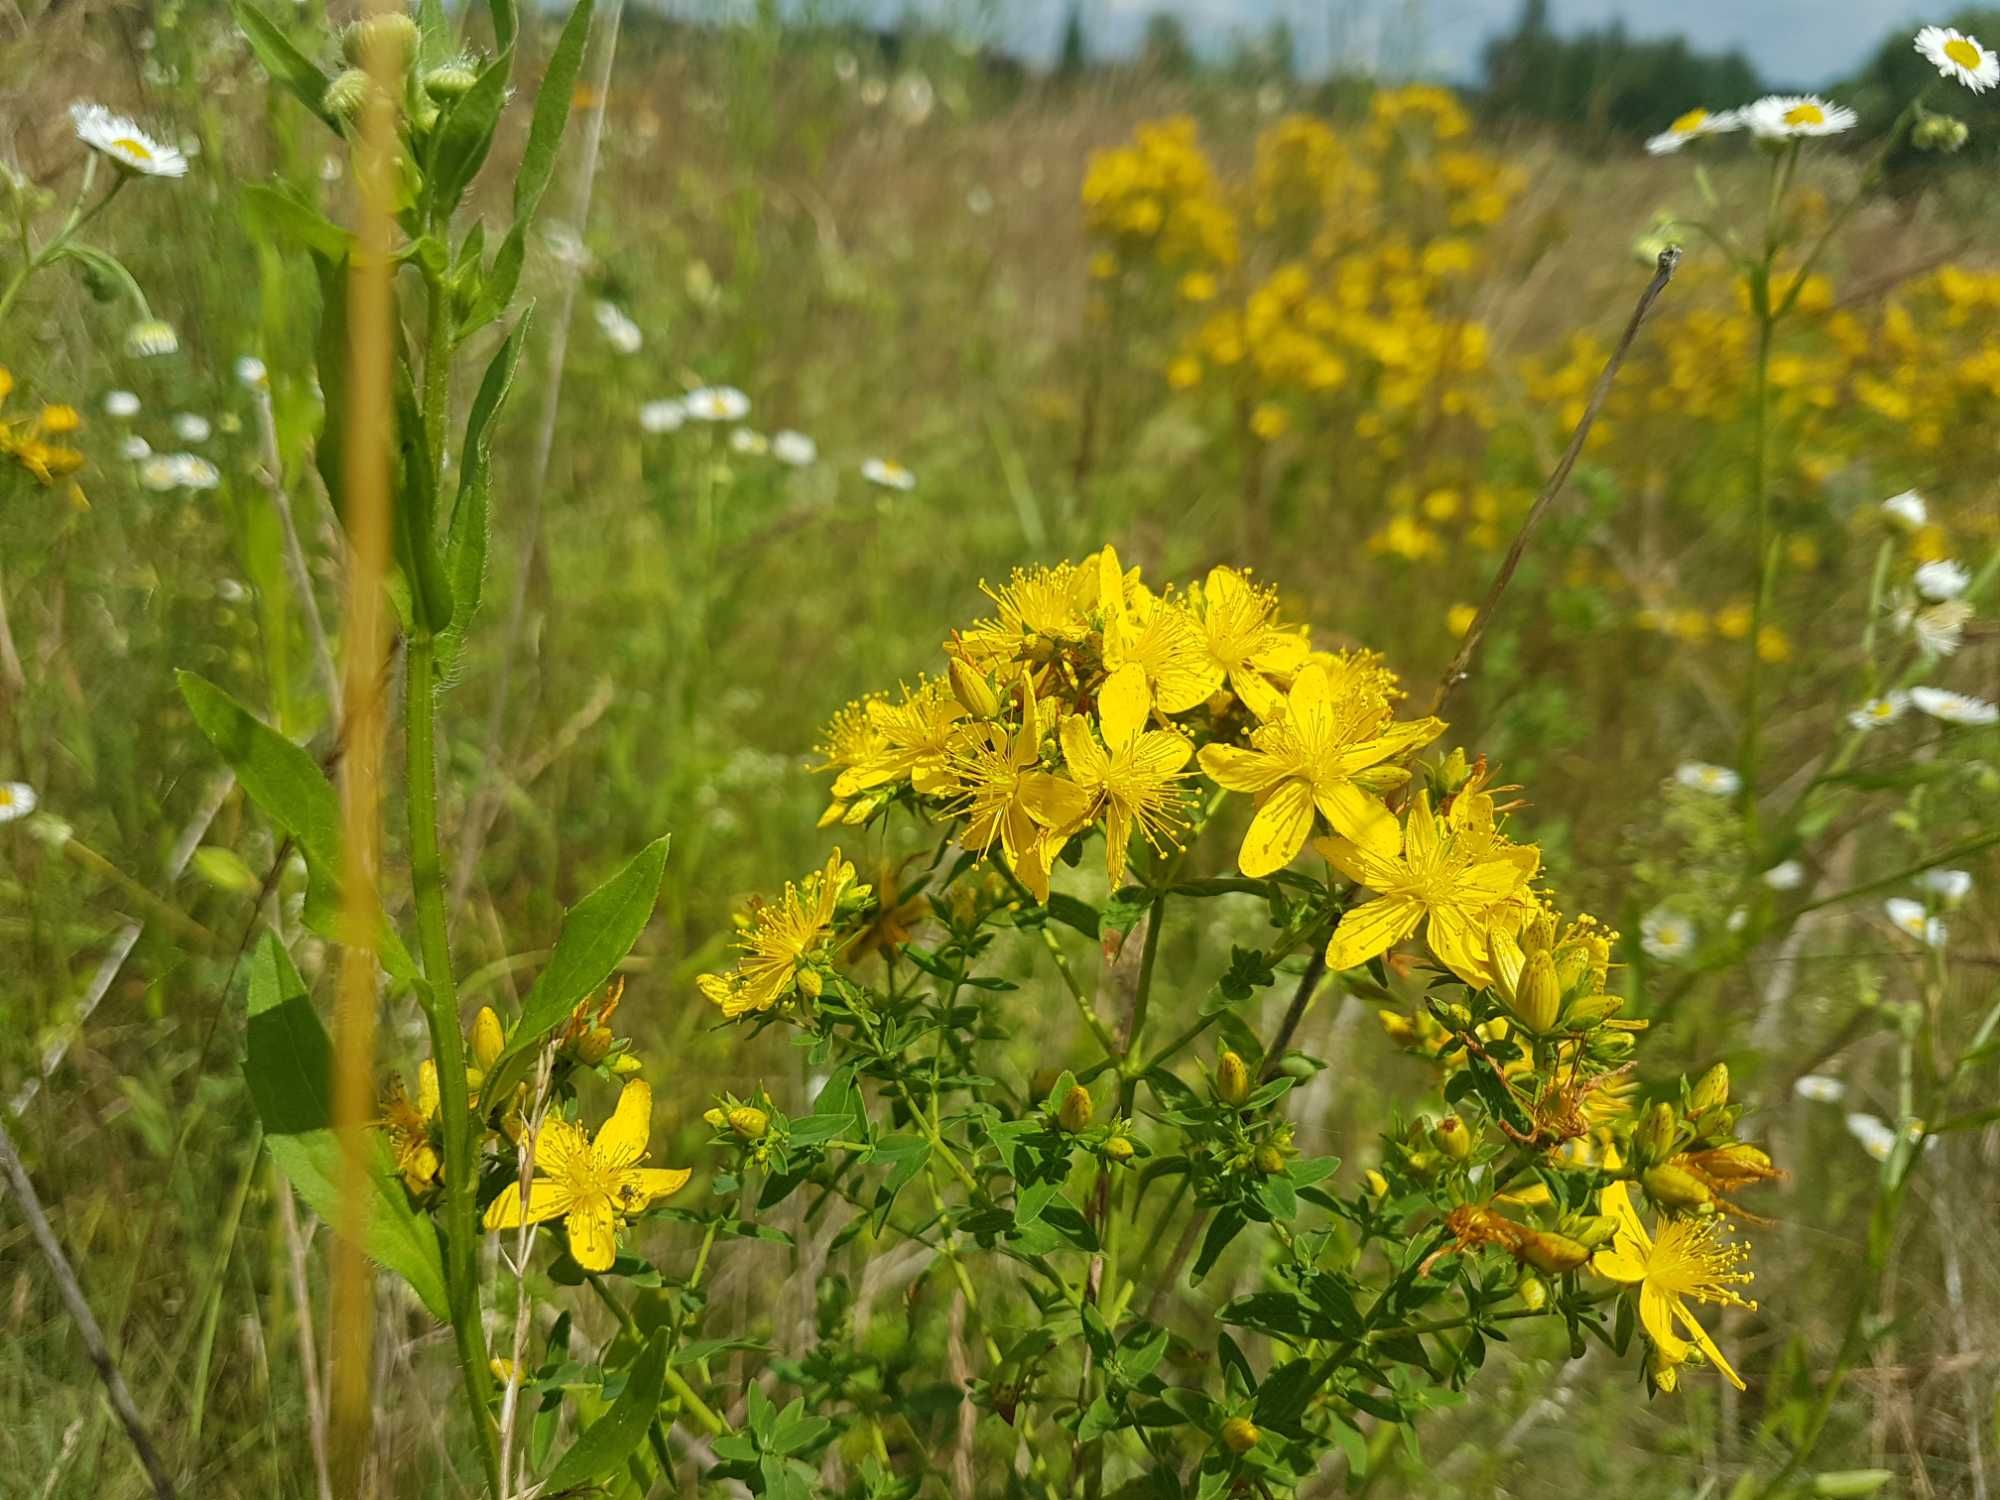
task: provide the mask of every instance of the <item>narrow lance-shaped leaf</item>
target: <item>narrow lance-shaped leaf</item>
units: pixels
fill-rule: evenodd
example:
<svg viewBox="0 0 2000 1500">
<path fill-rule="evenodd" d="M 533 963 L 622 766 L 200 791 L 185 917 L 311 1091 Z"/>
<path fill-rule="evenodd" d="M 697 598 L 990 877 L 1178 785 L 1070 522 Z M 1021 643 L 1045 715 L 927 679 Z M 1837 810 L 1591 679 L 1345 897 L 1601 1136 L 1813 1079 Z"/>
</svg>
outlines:
<svg viewBox="0 0 2000 1500">
<path fill-rule="evenodd" d="M 275 24 L 248 0 L 233 0 L 232 12 L 260 64 L 273 81 L 286 88 L 331 129 L 339 130 L 338 122 L 325 106 L 325 96 L 330 81 L 322 70 L 302 54 Z"/>
<path fill-rule="evenodd" d="M 436 134 L 427 184 L 440 215 L 447 216 L 454 210 L 487 158 L 506 99 L 511 57 L 504 54 L 481 71 L 470 90 L 452 104 Z"/>
<path fill-rule="evenodd" d="M 489 1098 L 504 1098 L 522 1078 L 541 1040 L 569 1017 L 577 1004 L 601 987 L 628 952 L 650 919 L 657 899 L 670 839 L 662 836 L 568 912 L 549 962 L 524 1002 L 523 1013 L 499 1059 L 488 1072 L 485 1092 Z"/>
<path fill-rule="evenodd" d="M 343 1203 L 345 1154 L 331 1114 L 333 1050 L 303 983 L 276 935 L 266 934 L 249 963 L 245 1078 L 265 1131 L 266 1147 L 289 1183 L 322 1219 L 345 1233 L 357 1207 L 362 1220 L 354 1241 L 376 1262 L 403 1277 L 436 1318 L 448 1318 L 442 1258 L 433 1224 L 413 1210 L 378 1135 L 363 1136 L 367 1193 L 359 1206 Z"/>
<path fill-rule="evenodd" d="M 557 1495 L 582 1488 L 616 1470 L 643 1439 L 660 1406 L 667 1367 L 669 1330 L 662 1328 L 653 1335 L 631 1368 L 624 1390 L 600 1419 L 585 1430 L 549 1473 L 542 1492 Z"/>
<path fill-rule="evenodd" d="M 450 626 L 440 635 L 440 665 L 449 669 L 481 604 L 488 551 L 490 520 L 490 471 L 494 421 L 510 394 L 533 315 L 531 304 L 489 363 L 468 417 L 460 466 L 460 478 L 444 550 L 454 606 Z"/>
</svg>

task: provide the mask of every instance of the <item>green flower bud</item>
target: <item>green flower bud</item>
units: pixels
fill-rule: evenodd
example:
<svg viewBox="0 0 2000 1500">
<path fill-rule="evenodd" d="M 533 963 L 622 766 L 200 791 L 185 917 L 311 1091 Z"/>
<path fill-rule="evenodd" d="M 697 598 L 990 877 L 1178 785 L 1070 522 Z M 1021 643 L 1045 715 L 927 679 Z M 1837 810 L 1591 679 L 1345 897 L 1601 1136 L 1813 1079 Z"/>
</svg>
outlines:
<svg viewBox="0 0 2000 1500">
<path fill-rule="evenodd" d="M 1463 1162 L 1469 1157 L 1472 1147 L 1471 1135 L 1463 1120 L 1455 1114 L 1448 1114 L 1434 1125 L 1430 1132 L 1431 1140 L 1445 1156 L 1456 1162 Z"/>
<path fill-rule="evenodd" d="M 343 121 L 351 121 L 359 115 L 372 93 L 372 80 L 364 70 L 351 67 L 338 75 L 328 84 L 321 103 L 328 113 Z"/>
<path fill-rule="evenodd" d="M 1668 1164 L 1660 1164 L 1643 1171 L 1641 1182 L 1649 1198 L 1660 1207 L 1672 1211 L 1694 1211 L 1713 1207 L 1713 1194 L 1708 1187 L 1685 1169 Z"/>
<path fill-rule="evenodd" d="M 769 1115 L 762 1109 L 748 1105 L 741 1105 L 727 1111 L 727 1124 L 737 1136 L 747 1141 L 757 1141 L 765 1135 L 769 1127 Z"/>
<path fill-rule="evenodd" d="M 1969 129 L 1963 121 L 1948 115 L 1926 113 L 1913 128 L 1911 136 L 1912 143 L 1917 149 L 1942 154 L 1954 154 L 1969 141 Z"/>
<path fill-rule="evenodd" d="M 1676 1111 L 1671 1103 L 1661 1100 L 1650 1108 L 1634 1131 L 1632 1144 L 1634 1157 L 1642 1167 L 1663 1161 L 1671 1154 L 1677 1127 Z"/>
<path fill-rule="evenodd" d="M 1218 1062 L 1215 1081 L 1216 1095 L 1222 1102 L 1233 1106 L 1240 1105 L 1247 1099 L 1251 1090 L 1251 1080 L 1247 1065 L 1242 1057 L 1232 1050 L 1224 1050 Z"/>
<path fill-rule="evenodd" d="M 1286 1159 L 1284 1153 L 1274 1146 L 1268 1144 L 1258 1148 L 1254 1155 L 1254 1163 L 1258 1171 L 1264 1175 L 1276 1175 L 1285 1171 Z"/>
<path fill-rule="evenodd" d="M 1590 1250 L 1578 1241 L 1562 1234 L 1530 1229 L 1524 1231 L 1517 1254 L 1523 1262 L 1546 1274 L 1559 1274 L 1576 1269 L 1589 1259 Z"/>
<path fill-rule="evenodd" d="M 1574 1215 L 1565 1217 L 1562 1226 L 1563 1232 L 1593 1251 L 1608 1242 L 1616 1232 L 1617 1221 L 1610 1216 L 1596 1215 Z"/>
<path fill-rule="evenodd" d="M 1517 1285 L 1516 1292 L 1525 1307 L 1538 1312 L 1546 1305 L 1548 1298 L 1547 1286 L 1540 1279 L 1531 1274 L 1523 1277 Z"/>
<path fill-rule="evenodd" d="M 1704 1073 L 1691 1092 L 1688 1105 L 1690 1116 L 1698 1116 L 1710 1110 L 1727 1104 L 1729 1094 L 1729 1076 L 1726 1064 L 1718 1062 Z"/>
<path fill-rule="evenodd" d="M 409 15 L 399 12 L 388 12 L 368 17 L 347 27 L 341 37 L 343 55 L 350 64 L 359 67 L 373 68 L 385 65 L 395 72 L 402 72 L 415 52 L 421 36 L 416 23 Z"/>
<path fill-rule="evenodd" d="M 1602 995 L 1578 997 L 1563 1010 L 1562 1019 L 1564 1026 L 1571 1031 L 1587 1031 L 1595 1028 L 1620 1011 L 1624 1003 L 1622 996 Z"/>
<path fill-rule="evenodd" d="M 609 1028 L 599 1025 L 588 1029 L 572 1044 L 575 1057 L 587 1065 L 594 1065 L 603 1061 L 610 1054 L 616 1038 Z"/>
<path fill-rule="evenodd" d="M 999 698 L 986 676 L 973 668 L 960 657 L 953 656 L 949 659 L 948 670 L 949 681 L 955 698 L 974 717 L 984 719 L 992 718 L 999 713 Z"/>
<path fill-rule="evenodd" d="M 1088 1089 L 1079 1084 L 1072 1086 L 1061 1102 L 1058 1111 L 1058 1122 L 1062 1129 L 1071 1133 L 1078 1133 L 1088 1128 L 1094 1116 L 1094 1104 Z"/>
<path fill-rule="evenodd" d="M 1101 1149 L 1106 1158 L 1115 1162 L 1129 1161 L 1135 1154 L 1136 1149 L 1131 1141 L 1123 1135 L 1113 1135 L 1106 1140 Z"/>
<path fill-rule="evenodd" d="M 1554 1027 L 1561 1007 L 1562 990 L 1551 954 L 1544 948 L 1529 955 L 1516 986 L 1510 1010 L 1525 1028 L 1534 1033 L 1545 1033 Z"/>
<path fill-rule="evenodd" d="M 462 97 L 475 85 L 478 76 L 470 59 L 459 58 L 429 70 L 423 80 L 424 90 L 432 100 L 442 103 Z"/>
</svg>

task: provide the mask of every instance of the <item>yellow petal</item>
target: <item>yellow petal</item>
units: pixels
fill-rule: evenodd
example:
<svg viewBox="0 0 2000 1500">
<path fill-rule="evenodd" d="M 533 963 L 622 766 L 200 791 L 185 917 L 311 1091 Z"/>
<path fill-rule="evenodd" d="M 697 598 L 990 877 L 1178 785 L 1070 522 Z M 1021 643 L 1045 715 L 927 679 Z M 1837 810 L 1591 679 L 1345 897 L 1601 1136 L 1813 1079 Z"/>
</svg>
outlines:
<svg viewBox="0 0 2000 1500">
<path fill-rule="evenodd" d="M 1107 871 L 1112 889 L 1115 891 L 1123 884 L 1131 829 L 1131 818 L 1119 807 L 1115 805 L 1108 808 L 1105 821 L 1105 839 Z"/>
<path fill-rule="evenodd" d="M 1163 779 L 1180 770 L 1194 753 L 1192 743 L 1181 735 L 1166 731 L 1150 731 L 1138 737 L 1129 749 L 1128 764 L 1133 772 L 1145 778 Z"/>
<path fill-rule="evenodd" d="M 1599 1276 L 1623 1283 L 1636 1283 L 1644 1280 L 1646 1269 L 1644 1262 L 1618 1248 L 1597 1251 L 1590 1264 L 1592 1270 Z"/>
<path fill-rule="evenodd" d="M 531 1182 L 528 1204 L 528 1223 L 541 1223 L 568 1213 L 572 1197 L 566 1185 L 550 1177 L 537 1177 Z M 511 1182 L 489 1205 L 484 1215 L 485 1229 L 496 1230 L 520 1227 L 522 1203 L 518 1184 Z"/>
<path fill-rule="evenodd" d="M 1324 710 L 1331 700 L 1331 685 L 1325 670 L 1320 664 L 1313 662 L 1306 665 L 1297 672 L 1287 696 L 1288 713 L 1295 718 L 1301 718 Z"/>
<path fill-rule="evenodd" d="M 1427 791 L 1419 791 L 1410 807 L 1404 830 L 1404 855 L 1412 865 L 1429 864 L 1436 856 L 1441 842 L 1441 830 L 1432 809 Z"/>
<path fill-rule="evenodd" d="M 1408 898 L 1383 896 L 1346 912 L 1334 933 L 1327 952 L 1328 967 L 1336 972 L 1353 968 L 1382 953 L 1408 935 L 1416 926 L 1423 914 L 1422 905 Z"/>
<path fill-rule="evenodd" d="M 1240 870 L 1248 877 L 1259 878 L 1284 867 L 1300 852 L 1311 832 L 1313 820 L 1313 799 L 1307 782 L 1294 778 L 1276 785 L 1264 798 L 1245 835 L 1239 857 Z"/>
<path fill-rule="evenodd" d="M 1228 672 L 1228 681 L 1232 690 L 1258 719 L 1266 721 L 1285 716 L 1287 709 L 1287 701 L 1264 675 L 1250 667 L 1239 667 Z"/>
<path fill-rule="evenodd" d="M 1682 1363 L 1687 1357 L 1691 1345 L 1676 1330 L 1674 1316 L 1675 1304 L 1666 1294 L 1650 1283 L 1641 1283 L 1639 1297 L 1639 1316 L 1641 1324 L 1665 1360 L 1673 1364 Z"/>
<path fill-rule="evenodd" d="M 1405 875 L 1406 867 L 1400 860 L 1387 858 L 1363 847 L 1346 838 L 1335 836 L 1316 839 L 1312 847 L 1353 883 L 1379 892 L 1388 889 Z"/>
<path fill-rule="evenodd" d="M 424 1119 L 429 1120 L 437 1117 L 440 1107 L 439 1075 L 434 1061 L 427 1058 L 419 1067 L 417 1108 Z"/>
<path fill-rule="evenodd" d="M 633 1079 L 625 1084 L 613 1114 L 600 1129 L 592 1145 L 592 1152 L 601 1168 L 612 1169 L 634 1165 L 645 1157 L 649 1139 L 652 1096 L 650 1087 L 643 1079 Z"/>
<path fill-rule="evenodd" d="M 1105 741 L 1114 751 L 1138 735 L 1145 725 L 1151 710 L 1151 693 L 1143 668 L 1136 663 L 1128 663 L 1112 673 L 1098 693 L 1098 711 Z"/>
<path fill-rule="evenodd" d="M 1252 794 L 1263 792 L 1285 776 L 1284 766 L 1274 757 L 1242 748 L 1212 744 L 1201 749 L 1198 759 L 1202 772 L 1226 790 Z"/>
<path fill-rule="evenodd" d="M 637 1214 L 652 1203 L 668 1197 L 679 1191 L 691 1179 L 691 1170 L 684 1169 L 639 1168 L 622 1173 L 618 1186 L 619 1209 L 626 1214 Z"/>
<path fill-rule="evenodd" d="M 1602 1189 L 1599 1196 L 1600 1212 L 1617 1220 L 1622 1235 L 1636 1242 L 1641 1254 L 1650 1250 L 1651 1242 L 1631 1202 L 1628 1185 L 1622 1181 L 1612 1181 Z"/>
<path fill-rule="evenodd" d="M 1391 724 L 1379 735 L 1367 740 L 1358 742 L 1341 750 L 1335 760 L 1336 767 L 1343 771 L 1357 770 L 1391 758 L 1416 745 L 1427 743 L 1443 732 L 1446 727 L 1444 721 L 1432 717 L 1419 720 Z"/>
<path fill-rule="evenodd" d="M 1703 1327 L 1699 1324 L 1683 1304 L 1673 1301 L 1672 1306 L 1680 1324 L 1684 1327 L 1694 1343 L 1714 1366 L 1740 1391 L 1747 1389 L 1744 1382 Z"/>
<path fill-rule="evenodd" d="M 1426 937 L 1434 956 L 1458 977 L 1477 989 L 1489 988 L 1495 981 L 1487 964 L 1486 928 L 1463 909 L 1455 906 L 1438 906 L 1431 908 Z"/>
<path fill-rule="evenodd" d="M 1059 732 L 1065 763 L 1072 777 L 1080 784 L 1087 786 L 1101 785 L 1110 761 L 1090 729 L 1087 719 L 1079 714 L 1063 719 Z"/>
<path fill-rule="evenodd" d="M 1402 833 L 1394 816 L 1380 800 L 1344 778 L 1320 782 L 1314 786 L 1314 803 L 1337 833 L 1377 855 L 1393 858 L 1401 849 Z"/>
<path fill-rule="evenodd" d="M 586 1271 L 601 1272 L 610 1269 L 616 1257 L 615 1213 L 609 1196 L 599 1193 L 587 1201 L 574 1205 L 566 1217 L 567 1241 L 572 1258 Z"/>
<path fill-rule="evenodd" d="M 1511 847 L 1469 865 L 1460 878 L 1468 893 L 1474 893 L 1484 900 L 1495 902 L 1512 897 L 1532 878 L 1539 864 L 1539 851 L 1532 847 Z"/>
</svg>

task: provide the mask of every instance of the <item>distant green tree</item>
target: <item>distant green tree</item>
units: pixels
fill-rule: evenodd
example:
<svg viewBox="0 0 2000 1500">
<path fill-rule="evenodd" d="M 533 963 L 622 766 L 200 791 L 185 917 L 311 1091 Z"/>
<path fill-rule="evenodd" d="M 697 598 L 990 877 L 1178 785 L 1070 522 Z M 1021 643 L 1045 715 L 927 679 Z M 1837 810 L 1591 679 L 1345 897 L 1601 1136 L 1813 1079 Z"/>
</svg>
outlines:
<svg viewBox="0 0 2000 1500">
<path fill-rule="evenodd" d="M 1646 42 L 1628 37 L 1621 23 L 1563 38 L 1550 27 L 1548 0 L 1526 0 L 1513 31 L 1490 42 L 1483 56 L 1484 98 L 1490 113 L 1550 121 L 1601 134 L 1631 135 L 1657 131 L 1690 107 L 1727 108 L 1747 101 L 1765 90 L 1757 71 L 1740 53 L 1714 54 L 1694 51 L 1680 38 Z"/>
<path fill-rule="evenodd" d="M 1170 11 L 1155 11 L 1147 18 L 1141 52 L 1141 65 L 1161 75 L 1177 77 L 1191 75 L 1195 69 L 1195 57 L 1189 42 L 1184 24 L 1178 14 Z"/>
<path fill-rule="evenodd" d="M 1058 77 L 1076 78 L 1086 70 L 1089 60 L 1089 49 L 1083 21 L 1081 0 L 1073 0 L 1067 14 L 1060 46 L 1057 67 Z"/>
</svg>

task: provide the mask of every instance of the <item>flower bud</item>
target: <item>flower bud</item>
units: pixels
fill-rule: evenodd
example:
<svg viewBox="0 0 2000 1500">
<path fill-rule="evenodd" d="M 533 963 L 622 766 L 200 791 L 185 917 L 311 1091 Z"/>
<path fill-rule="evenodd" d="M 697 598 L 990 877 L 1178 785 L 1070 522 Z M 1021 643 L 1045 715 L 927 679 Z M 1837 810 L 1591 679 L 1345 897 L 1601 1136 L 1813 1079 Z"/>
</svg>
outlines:
<svg viewBox="0 0 2000 1500">
<path fill-rule="evenodd" d="M 1575 1269 L 1589 1259 L 1590 1251 L 1582 1244 L 1566 1235 L 1526 1228 L 1522 1232 L 1517 1254 L 1523 1262 L 1546 1274 L 1559 1274 Z"/>
<path fill-rule="evenodd" d="M 796 971 L 795 980 L 798 990 L 809 999 L 817 1000 L 823 992 L 823 980 L 818 971 L 810 968 L 801 968 Z"/>
<path fill-rule="evenodd" d="M 1671 1394 L 1676 1390 L 1678 1379 L 1678 1362 L 1664 1354 L 1657 1345 L 1651 1345 L 1648 1350 L 1647 1363 L 1647 1373 L 1653 1384 L 1661 1393 Z"/>
<path fill-rule="evenodd" d="M 1267 1176 L 1280 1174 L 1285 1170 L 1286 1162 L 1285 1154 L 1275 1146 L 1267 1144 L 1258 1148 L 1254 1155 L 1254 1164 L 1260 1173 Z"/>
<path fill-rule="evenodd" d="M 423 87 L 432 100 L 442 103 L 462 97 L 471 90 L 477 80 L 477 73 L 467 59 L 458 59 L 429 70 L 424 76 Z"/>
<path fill-rule="evenodd" d="M 400 73 L 414 53 L 419 40 L 419 29 L 408 13 L 387 12 L 372 16 L 348 26 L 341 35 L 343 56 L 353 66 L 367 68 L 384 65 Z"/>
<path fill-rule="evenodd" d="M 1746 1184 L 1776 1179 L 1783 1175 L 1774 1165 L 1768 1153 L 1753 1145 L 1741 1142 L 1732 1142 L 1725 1145 L 1676 1159 L 1676 1164 L 1684 1164 L 1696 1169 L 1705 1177 L 1724 1184 Z"/>
<path fill-rule="evenodd" d="M 983 719 L 994 718 L 999 712 L 998 696 L 986 677 L 974 669 L 959 656 L 949 658 L 948 674 L 954 697 L 974 717 Z"/>
<path fill-rule="evenodd" d="M 1510 1008 L 1516 1019 L 1532 1033 L 1545 1033 L 1554 1027 L 1560 1010 L 1562 995 L 1552 956 L 1546 949 L 1538 949 L 1527 957 Z"/>
<path fill-rule="evenodd" d="M 769 1116 L 766 1111 L 751 1105 L 740 1105 L 727 1111 L 726 1117 L 729 1128 L 740 1138 L 746 1141 L 757 1141 L 765 1135 L 769 1127 Z"/>
<path fill-rule="evenodd" d="M 482 1006 L 476 1014 L 472 1031 L 472 1053 L 481 1070 L 490 1071 L 506 1046 L 504 1030 L 497 1014 L 491 1007 Z"/>
<path fill-rule="evenodd" d="M 1370 1196 L 1378 1200 L 1388 1196 L 1389 1186 L 1387 1179 L 1378 1169 L 1366 1169 L 1363 1175 L 1364 1184 Z"/>
<path fill-rule="evenodd" d="M 1963 121 L 1948 115 L 1925 113 L 1913 128 L 1911 136 L 1912 143 L 1917 149 L 1945 154 L 1955 153 L 1969 141 L 1969 129 Z"/>
<path fill-rule="evenodd" d="M 1623 997 L 1602 994 L 1579 997 L 1563 1009 L 1562 1020 L 1565 1027 L 1573 1031 L 1588 1031 L 1598 1026 L 1621 1010 L 1624 1003 Z"/>
<path fill-rule="evenodd" d="M 1430 1132 L 1430 1138 L 1445 1156 L 1456 1162 L 1464 1162 L 1470 1155 L 1472 1144 L 1470 1133 L 1463 1120 L 1454 1113 L 1446 1115 L 1433 1126 Z"/>
<path fill-rule="evenodd" d="M 1222 1443 L 1233 1453 L 1240 1455 L 1248 1453 L 1257 1445 L 1261 1438 L 1260 1429 L 1248 1419 L 1240 1416 L 1227 1419 L 1221 1427 Z"/>
<path fill-rule="evenodd" d="M 364 69 L 350 68 L 337 75 L 327 86 L 323 95 L 322 104 L 327 113 L 341 120 L 350 121 L 357 117 L 372 93 L 372 81 Z"/>
<path fill-rule="evenodd" d="M 603 1061 L 610 1054 L 616 1038 L 609 1028 L 599 1025 L 593 1025 L 577 1038 L 573 1045 L 574 1055 L 586 1065 L 595 1065 Z"/>
<path fill-rule="evenodd" d="M 1712 1207 L 1713 1195 L 1710 1189 L 1691 1173 L 1680 1167 L 1665 1163 L 1648 1168 L 1642 1175 L 1641 1182 L 1648 1196 L 1657 1205 L 1666 1210 L 1689 1211 Z"/>
<path fill-rule="evenodd" d="M 1634 1131 L 1632 1143 L 1634 1156 L 1642 1166 L 1664 1161 L 1671 1153 L 1677 1126 L 1676 1113 L 1672 1104 L 1665 1101 L 1659 1101 L 1648 1111 Z"/>
<path fill-rule="evenodd" d="M 1062 1129 L 1071 1133 L 1081 1132 L 1089 1127 L 1094 1116 L 1094 1104 L 1088 1089 L 1079 1084 L 1072 1086 L 1062 1100 L 1058 1110 L 1058 1122 Z"/>
<path fill-rule="evenodd" d="M 1135 1147 L 1129 1139 L 1122 1135 L 1113 1135 L 1104 1142 L 1101 1149 L 1106 1158 L 1115 1162 L 1129 1161 L 1135 1154 Z"/>
<path fill-rule="evenodd" d="M 1390 1040 L 1397 1045 L 1405 1048 L 1415 1046 L 1419 1040 L 1418 1030 L 1409 1019 L 1394 1010 L 1383 1009 L 1378 1012 L 1378 1018 Z"/>
<path fill-rule="evenodd" d="M 712 1127 L 719 1130 L 728 1126 L 729 1122 L 727 1113 L 721 1107 L 713 1107 L 704 1111 L 702 1118 Z"/>
<path fill-rule="evenodd" d="M 1726 1104 L 1729 1096 L 1729 1076 L 1726 1064 L 1718 1062 L 1703 1074 L 1691 1091 L 1688 1107 L 1691 1116 L 1697 1116 Z"/>
<path fill-rule="evenodd" d="M 1251 1081 L 1248 1067 L 1242 1057 L 1233 1050 L 1225 1050 L 1218 1061 L 1215 1084 L 1216 1095 L 1223 1102 L 1233 1106 L 1243 1104 L 1251 1091 Z"/>
<path fill-rule="evenodd" d="M 1617 1220 L 1609 1216 L 1601 1215 L 1578 1214 L 1566 1217 L 1562 1224 L 1563 1232 L 1589 1249 L 1594 1250 L 1601 1247 L 1613 1237 L 1617 1228 Z"/>
<path fill-rule="evenodd" d="M 636 1054 L 628 1050 L 620 1053 L 613 1058 L 610 1065 L 613 1074 L 619 1076 L 630 1076 L 643 1071 L 643 1064 Z"/>
<path fill-rule="evenodd" d="M 1539 1311 L 1546 1305 L 1548 1296 L 1546 1284 L 1531 1274 L 1523 1277 L 1517 1285 L 1516 1292 L 1524 1306 L 1533 1311 Z"/>
</svg>

